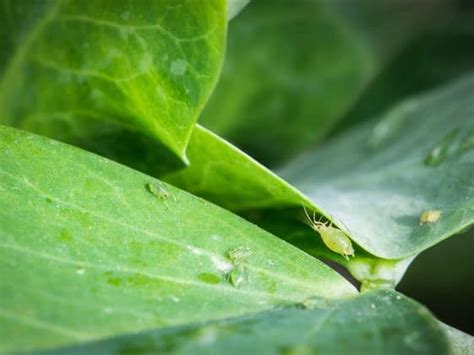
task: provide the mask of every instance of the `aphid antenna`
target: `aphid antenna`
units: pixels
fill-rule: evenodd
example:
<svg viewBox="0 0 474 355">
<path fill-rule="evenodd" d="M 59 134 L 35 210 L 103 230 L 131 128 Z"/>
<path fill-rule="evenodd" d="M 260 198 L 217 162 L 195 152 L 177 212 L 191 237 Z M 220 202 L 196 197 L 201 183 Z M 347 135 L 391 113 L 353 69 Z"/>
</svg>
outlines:
<svg viewBox="0 0 474 355">
<path fill-rule="evenodd" d="M 312 227 L 316 226 L 315 225 L 315 222 L 313 221 L 309 215 L 307 210 L 305 206 L 306 205 L 302 205 L 302 206 L 304 210 L 304 212 L 306 216 L 306 222 Z"/>
<path fill-rule="evenodd" d="M 311 218 L 305 206 L 303 205 L 301 206 L 303 207 L 307 220 L 307 221 L 311 227 L 321 226 L 325 226 L 327 225 L 323 222 L 321 222 L 322 216 L 317 220 L 316 219 L 316 211 L 313 211 L 313 217 Z"/>
</svg>

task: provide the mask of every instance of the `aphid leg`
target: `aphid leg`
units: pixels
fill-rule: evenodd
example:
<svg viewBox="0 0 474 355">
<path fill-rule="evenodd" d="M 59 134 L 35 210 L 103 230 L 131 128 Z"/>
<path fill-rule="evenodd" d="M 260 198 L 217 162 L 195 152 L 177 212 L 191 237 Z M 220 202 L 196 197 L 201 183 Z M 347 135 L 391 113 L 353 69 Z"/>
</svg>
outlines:
<svg viewBox="0 0 474 355">
<path fill-rule="evenodd" d="M 313 226 L 314 228 L 315 224 L 309 215 L 307 211 L 305 206 L 303 204 L 303 207 L 305 214 L 307 218 L 307 222 L 309 223 L 312 228 Z"/>
</svg>

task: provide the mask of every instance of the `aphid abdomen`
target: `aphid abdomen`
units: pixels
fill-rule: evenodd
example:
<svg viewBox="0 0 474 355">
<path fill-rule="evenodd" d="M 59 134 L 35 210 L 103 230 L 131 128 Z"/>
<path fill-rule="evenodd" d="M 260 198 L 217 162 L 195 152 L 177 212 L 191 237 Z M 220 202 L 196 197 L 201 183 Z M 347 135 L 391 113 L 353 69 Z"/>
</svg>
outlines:
<svg viewBox="0 0 474 355">
<path fill-rule="evenodd" d="M 325 245 L 331 250 L 346 257 L 347 256 L 354 256 L 354 250 L 351 241 L 344 232 L 338 229 L 331 227 L 325 226 L 321 226 L 316 229 L 319 233 Z"/>
</svg>

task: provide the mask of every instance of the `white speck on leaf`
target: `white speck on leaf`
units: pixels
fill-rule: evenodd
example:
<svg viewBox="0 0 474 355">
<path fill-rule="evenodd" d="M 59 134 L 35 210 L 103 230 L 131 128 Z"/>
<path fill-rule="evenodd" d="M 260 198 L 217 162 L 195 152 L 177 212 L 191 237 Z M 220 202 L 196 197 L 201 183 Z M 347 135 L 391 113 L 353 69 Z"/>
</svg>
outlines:
<svg viewBox="0 0 474 355">
<path fill-rule="evenodd" d="M 177 76 L 182 75 L 186 72 L 187 67 L 187 63 L 186 61 L 181 59 L 177 59 L 172 62 L 170 68 L 172 74 Z"/>
<path fill-rule="evenodd" d="M 173 295 L 171 295 L 170 298 L 173 302 L 177 303 L 180 302 L 180 298 L 177 297 Z"/>
<path fill-rule="evenodd" d="M 122 19 L 126 21 L 127 20 L 128 20 L 130 16 L 130 12 L 129 11 L 125 11 L 123 12 L 122 12 L 120 16 L 121 16 Z"/>
<path fill-rule="evenodd" d="M 216 256 L 211 256 L 211 260 L 215 267 L 221 272 L 226 273 L 233 269 L 233 265 L 230 263 Z"/>
</svg>

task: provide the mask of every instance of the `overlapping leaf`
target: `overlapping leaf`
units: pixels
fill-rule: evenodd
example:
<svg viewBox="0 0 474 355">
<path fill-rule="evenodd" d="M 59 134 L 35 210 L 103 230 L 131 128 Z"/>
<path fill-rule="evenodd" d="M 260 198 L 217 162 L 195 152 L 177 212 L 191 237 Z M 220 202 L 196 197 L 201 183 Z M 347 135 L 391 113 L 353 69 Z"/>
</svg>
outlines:
<svg viewBox="0 0 474 355">
<path fill-rule="evenodd" d="M 225 1 L 211 0 L 204 3 L 191 1 L 149 1 L 143 0 L 130 2 L 90 1 L 23 1 L 1 0 L 1 49 L 0 123 L 16 126 L 104 153 L 114 150 L 126 156 L 134 152 L 124 151 L 128 146 L 110 147 L 110 141 L 120 140 L 124 135 L 138 132 L 153 141 L 158 148 L 161 144 L 184 160 L 187 142 L 198 116 L 217 80 L 223 58 L 227 23 L 227 5 Z"/>
<path fill-rule="evenodd" d="M 474 75 L 470 77 L 425 96 L 407 101 L 395 107 L 377 122 L 371 122 L 333 140 L 292 162 L 279 173 L 312 198 L 324 211 L 343 223 L 354 241 L 372 254 L 386 259 L 398 259 L 418 253 L 442 240 L 462 231 L 474 223 L 474 107 Z"/>
<path fill-rule="evenodd" d="M 216 354 L 241 354 L 248 353 L 273 354 L 449 354 L 449 349 L 447 340 L 436 320 L 420 305 L 394 292 L 383 291 L 376 293 L 366 294 L 353 300 L 342 302 L 329 302 L 319 299 L 309 299 L 302 306 L 310 309 L 289 308 L 256 314 L 251 316 L 210 323 L 171 328 L 138 334 L 134 334 L 76 347 L 49 352 L 53 354 L 88 354 L 92 353 L 109 354 L 139 353 Z"/>
<path fill-rule="evenodd" d="M 1 351 L 13 351 L 66 344 L 145 329 L 227 317 L 268 309 L 278 305 L 300 301 L 315 295 L 331 299 L 353 295 L 356 290 L 334 271 L 301 251 L 226 211 L 152 178 L 107 160 L 57 142 L 2 126 L 0 130 L 0 237 L 0 325 Z"/>
<path fill-rule="evenodd" d="M 363 88 L 391 55 L 408 39 L 416 35 L 424 21 L 439 10 L 435 1 L 429 3 L 390 1 L 379 2 L 367 1 L 334 1 L 314 0 L 293 2 L 284 0 L 260 0 L 250 3 L 244 10 L 229 26 L 228 46 L 224 68 L 217 87 L 200 120 L 201 124 L 227 139 L 261 162 L 270 165 L 284 161 L 320 138 L 350 106 Z"/>
</svg>

